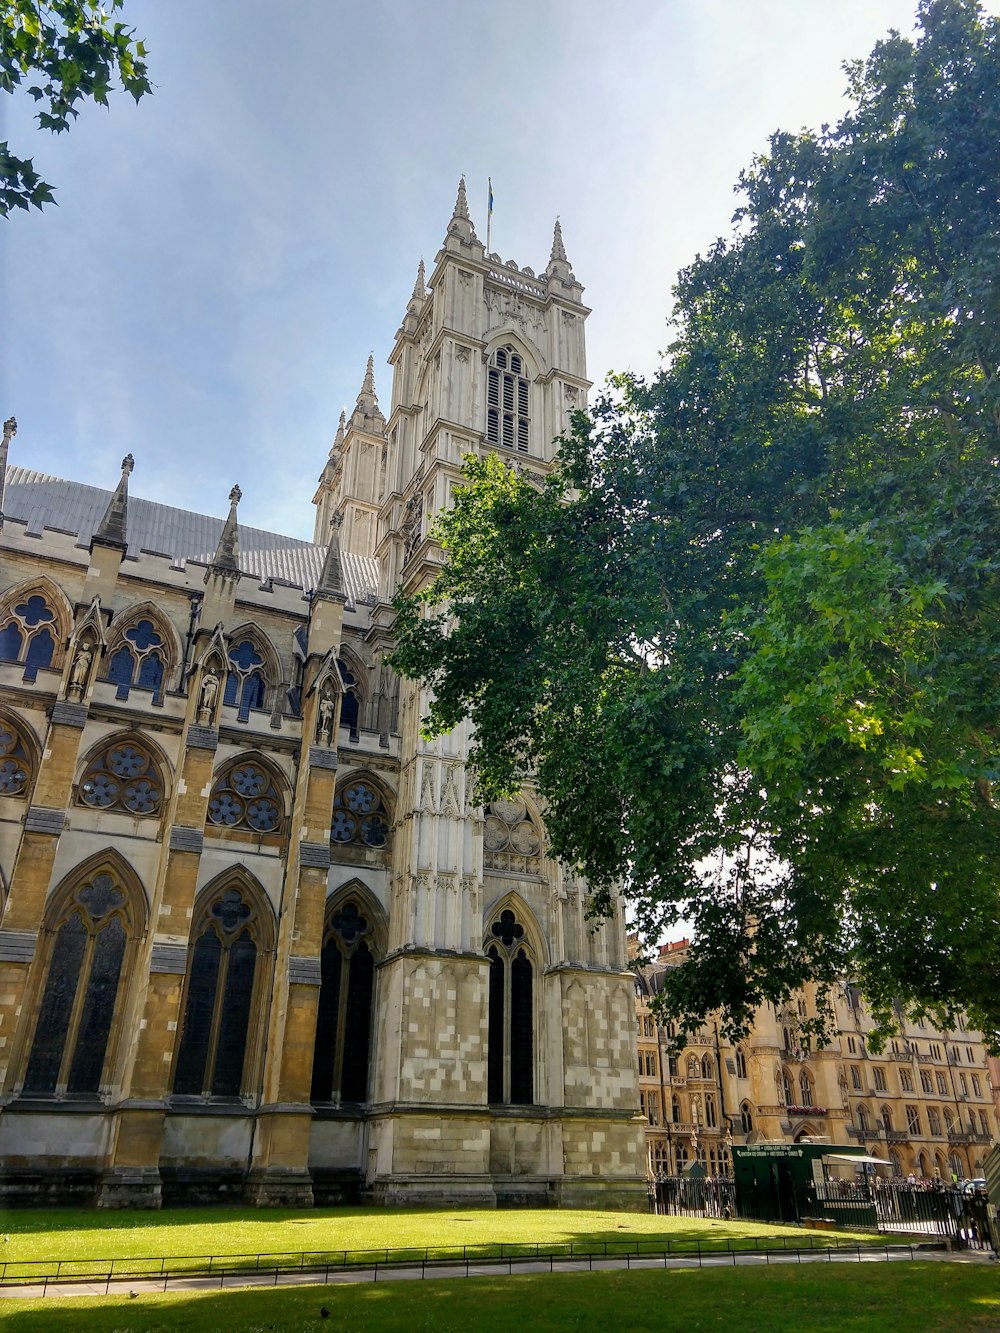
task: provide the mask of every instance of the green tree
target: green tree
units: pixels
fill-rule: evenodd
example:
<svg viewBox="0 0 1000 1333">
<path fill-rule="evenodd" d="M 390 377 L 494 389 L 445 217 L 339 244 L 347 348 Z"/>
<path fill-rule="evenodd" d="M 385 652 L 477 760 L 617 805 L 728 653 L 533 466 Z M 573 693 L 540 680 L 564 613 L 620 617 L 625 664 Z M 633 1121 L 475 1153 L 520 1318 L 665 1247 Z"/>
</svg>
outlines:
<svg viewBox="0 0 1000 1333">
<path fill-rule="evenodd" d="M 0 90 L 11 92 L 27 81 L 26 92 L 43 105 L 37 116 L 39 126 L 57 133 L 68 130 L 71 119 L 79 116 L 79 102 L 89 99 L 106 106 L 115 77 L 136 100 L 152 90 L 147 75 L 144 44 L 134 40 L 134 31 L 111 17 L 122 8 L 123 0 L 0 0 Z M 13 208 L 27 208 L 53 202 L 52 187 L 40 178 L 30 159 L 18 158 L 4 141 L 0 146 L 0 216 L 8 216 Z"/>
<path fill-rule="evenodd" d="M 781 1002 L 801 982 L 857 978 L 888 1030 L 897 1004 L 946 1014 L 961 1006 L 994 1038 L 1000 1027 L 1000 230 L 1000 27 L 971 0 L 923 0 L 915 41 L 893 33 L 849 68 L 851 111 L 820 133 L 778 134 L 742 178 L 733 231 L 679 276 L 672 345 L 662 373 L 650 384 L 622 377 L 562 444 L 558 470 L 536 491 L 495 457 L 467 465 L 468 485 L 439 526 L 448 563 L 428 590 L 399 602 L 399 670 L 426 679 L 435 691 L 427 728 L 440 732 L 470 714 L 483 796 L 509 789 L 534 770 L 554 852 L 588 874 L 598 912 L 615 883 L 625 883 L 641 933 L 652 940 L 683 919 L 695 926 L 690 961 L 670 975 L 665 1003 L 687 1027 L 719 1008 L 730 1034 L 741 1030 L 761 1001 Z"/>
</svg>

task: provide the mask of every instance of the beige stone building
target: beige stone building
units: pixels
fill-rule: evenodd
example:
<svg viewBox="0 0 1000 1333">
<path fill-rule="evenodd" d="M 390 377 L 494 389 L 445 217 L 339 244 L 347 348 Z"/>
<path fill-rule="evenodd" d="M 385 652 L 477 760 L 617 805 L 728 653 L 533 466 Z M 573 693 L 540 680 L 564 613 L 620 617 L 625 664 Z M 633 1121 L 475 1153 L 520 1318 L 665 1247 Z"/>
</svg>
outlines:
<svg viewBox="0 0 1000 1333">
<path fill-rule="evenodd" d="M 0 474 L 0 1196 L 154 1206 L 165 1200 L 240 1198 L 291 1205 L 362 1195 L 380 1201 L 644 1205 L 643 1128 L 638 1109 L 632 986 L 621 913 L 596 932 L 586 917 L 587 885 L 550 858 L 534 793 L 481 808 L 469 783 L 466 728 L 429 743 L 418 733 L 427 698 L 388 669 L 394 590 L 421 586 L 440 558 L 428 525 L 449 499 L 465 455 L 493 449 L 530 476 L 544 476 L 569 413 L 587 400 L 583 290 L 569 266 L 557 223 L 549 262 L 540 274 L 485 252 L 469 217 L 463 184 L 430 277 L 421 268 L 393 347 L 391 410 L 380 410 L 370 361 L 353 413 L 343 417 L 318 485 L 313 543 L 239 526 L 237 487 L 224 521 L 129 496 L 130 457 L 115 493 L 42 475 L 18 464 L 16 422 L 6 424 Z"/>
<path fill-rule="evenodd" d="M 729 1170 L 731 1143 L 824 1138 L 835 1144 L 863 1144 L 890 1163 L 898 1176 L 975 1178 L 982 1175 L 983 1160 L 997 1138 L 997 1111 L 982 1034 L 963 1027 L 945 1034 L 925 1022 L 906 1022 L 880 1055 L 869 1050 L 867 1037 L 874 1024 L 858 989 L 845 983 L 832 997 L 837 1034 L 826 1047 L 810 1051 L 800 1038 L 800 1022 L 815 1015 L 815 992 L 809 987 L 781 1011 L 768 1004 L 759 1010 L 747 1040 L 735 1046 L 723 1039 L 713 1019 L 702 1026 L 681 1056 L 669 1056 L 673 1030 L 659 1026 L 649 1007 L 668 969 L 682 959 L 688 940 L 662 946 L 657 960 L 636 975 L 637 1054 L 641 1104 L 647 1123 L 647 1170 L 650 1175 L 681 1172 L 697 1158 L 711 1175 Z"/>
</svg>

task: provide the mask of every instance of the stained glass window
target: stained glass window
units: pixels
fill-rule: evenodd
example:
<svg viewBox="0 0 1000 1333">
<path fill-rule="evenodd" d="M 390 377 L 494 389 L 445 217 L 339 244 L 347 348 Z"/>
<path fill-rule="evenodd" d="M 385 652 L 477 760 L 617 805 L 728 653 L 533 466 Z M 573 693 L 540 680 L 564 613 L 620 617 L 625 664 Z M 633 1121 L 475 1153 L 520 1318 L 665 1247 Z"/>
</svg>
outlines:
<svg viewBox="0 0 1000 1333">
<path fill-rule="evenodd" d="M 226 705 L 238 707 L 238 720 L 247 721 L 250 710 L 261 710 L 265 708 L 267 685 L 265 656 L 250 638 L 242 640 L 231 649 L 229 654 L 230 666 L 226 682 L 223 701 Z"/>
<path fill-rule="evenodd" d="M 109 657 L 108 680 L 118 685 L 117 698 L 127 698 L 130 690 L 133 686 L 159 693 L 163 684 L 166 658 L 163 638 L 150 619 L 143 618 L 124 631 L 122 644 Z"/>
<path fill-rule="evenodd" d="M 126 895 L 110 874 L 102 872 L 82 884 L 73 896 L 55 935 L 36 1031 L 25 1077 L 24 1092 L 33 1095 L 97 1095 L 100 1090 L 129 932 Z"/>
<path fill-rule="evenodd" d="M 158 815 L 162 807 L 164 787 L 157 765 L 147 750 L 139 742 L 130 738 L 112 743 L 96 755 L 88 765 L 78 790 L 78 803 L 97 809 L 116 809 L 138 816 Z"/>
<path fill-rule="evenodd" d="M 174 1094 L 236 1099 L 243 1090 L 248 1035 L 258 962 L 257 919 L 250 901 L 238 887 L 221 890 L 203 910 L 192 950 L 183 1024 L 174 1077 Z"/>
<path fill-rule="evenodd" d="M 524 930 L 511 909 L 504 909 L 493 923 L 488 934 L 489 994 L 487 1070 L 488 1100 L 495 1104 L 529 1105 L 533 1103 L 534 1040 L 533 966 L 523 943 Z"/>
<path fill-rule="evenodd" d="M 56 621 L 55 613 L 42 595 L 36 593 L 13 605 L 5 616 L 0 617 L 0 661 L 24 663 L 24 680 L 33 681 L 39 669 L 49 667 L 53 659 L 56 641 L 52 629 Z"/>
<path fill-rule="evenodd" d="M 29 788 L 31 775 L 31 765 L 28 750 L 23 739 L 13 725 L 4 719 L 0 719 L 0 796 L 23 796 Z"/>
<path fill-rule="evenodd" d="M 245 828 L 256 834 L 281 834 L 283 823 L 281 798 L 268 772 L 258 763 L 239 759 L 225 769 L 213 786 L 208 805 L 208 823 L 219 827 L 236 829 Z"/>
<path fill-rule="evenodd" d="M 363 1102 L 367 1100 L 371 1042 L 375 959 L 370 946 L 370 923 L 355 901 L 349 899 L 328 918 L 321 958 L 321 985 L 314 1054 L 311 1098 L 313 1102 Z"/>
<path fill-rule="evenodd" d="M 388 844 L 390 829 L 389 811 L 379 791 L 371 784 L 362 780 L 354 780 L 342 786 L 336 794 L 331 825 L 331 836 L 333 844 L 357 844 L 374 848 L 383 848 Z"/>
</svg>

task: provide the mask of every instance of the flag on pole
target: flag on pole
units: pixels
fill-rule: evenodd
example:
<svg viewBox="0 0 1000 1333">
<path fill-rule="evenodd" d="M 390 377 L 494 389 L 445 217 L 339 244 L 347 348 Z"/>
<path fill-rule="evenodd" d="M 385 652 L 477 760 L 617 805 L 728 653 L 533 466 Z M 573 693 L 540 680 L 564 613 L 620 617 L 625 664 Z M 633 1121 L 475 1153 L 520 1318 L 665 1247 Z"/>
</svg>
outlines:
<svg viewBox="0 0 1000 1333">
<path fill-rule="evenodd" d="M 488 254 L 491 249 L 491 230 L 494 201 L 491 178 L 488 177 L 488 209 L 487 232 L 487 241 L 486 248 Z"/>
</svg>

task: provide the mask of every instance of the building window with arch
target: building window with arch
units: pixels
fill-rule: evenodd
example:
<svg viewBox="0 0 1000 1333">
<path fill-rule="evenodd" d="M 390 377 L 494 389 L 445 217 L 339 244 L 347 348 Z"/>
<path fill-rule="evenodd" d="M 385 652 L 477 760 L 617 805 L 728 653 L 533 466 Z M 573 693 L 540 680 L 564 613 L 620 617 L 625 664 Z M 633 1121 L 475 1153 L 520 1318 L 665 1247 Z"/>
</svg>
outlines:
<svg viewBox="0 0 1000 1333">
<path fill-rule="evenodd" d="M 736 1074 L 738 1078 L 747 1079 L 747 1063 L 745 1050 L 741 1047 L 737 1047 L 735 1053 L 735 1058 Z"/>
<path fill-rule="evenodd" d="M 680 1101 L 676 1093 L 671 1096 L 671 1117 L 672 1123 L 680 1123 L 682 1118 Z"/>
<path fill-rule="evenodd" d="M 910 1135 L 918 1137 L 921 1135 L 921 1127 L 919 1114 L 919 1110 L 916 1106 L 910 1105 L 906 1105 L 905 1110 L 907 1121 L 907 1130 Z"/>
<path fill-rule="evenodd" d="M 371 924 L 354 899 L 348 898 L 328 917 L 321 955 L 321 982 L 312 1074 L 311 1102 L 361 1103 L 367 1100 L 371 1040 L 375 961 L 371 946 Z"/>
<path fill-rule="evenodd" d="M 223 700 L 225 705 L 238 707 L 238 721 L 247 721 L 251 710 L 265 710 L 267 689 L 266 658 L 258 645 L 247 636 L 229 650 L 229 663 Z"/>
<path fill-rule="evenodd" d="M 187 992 L 173 1085 L 174 1094 L 235 1099 L 241 1096 L 247 1080 L 248 1035 L 251 1016 L 260 991 L 260 956 L 268 949 L 270 932 L 251 896 L 236 884 L 211 893 L 196 918 L 189 955 Z"/>
<path fill-rule="evenodd" d="M 71 895 L 55 925 L 45 984 L 23 1087 L 25 1095 L 53 1096 L 96 1095 L 100 1092 L 128 943 L 137 937 L 131 898 L 116 876 L 105 869 L 83 879 Z"/>
<path fill-rule="evenodd" d="M 700 1064 L 697 1056 L 693 1054 L 689 1054 L 686 1064 L 687 1068 L 687 1076 L 689 1080 L 694 1079 L 698 1079 L 700 1074 Z"/>
<path fill-rule="evenodd" d="M 33 774 L 32 755 L 18 727 L 5 718 L 0 718 L 0 796 L 11 796 L 18 797 L 26 795 L 31 785 Z"/>
<path fill-rule="evenodd" d="M 946 1107 L 943 1110 L 943 1114 L 946 1133 L 951 1136 L 955 1129 L 955 1122 L 954 1117 L 950 1109 Z"/>
<path fill-rule="evenodd" d="M 0 661 L 23 664 L 25 681 L 35 681 L 38 669 L 50 667 L 55 653 L 58 624 L 56 613 L 40 593 L 34 592 L 15 602 L 0 619 Z"/>
<path fill-rule="evenodd" d="M 159 815 L 163 803 L 164 785 L 158 766 L 145 746 L 130 737 L 105 746 L 90 759 L 79 785 L 77 797 L 78 804 L 97 810 L 116 810 L 136 816 Z"/>
<path fill-rule="evenodd" d="M 359 740 L 362 699 L 357 679 L 349 664 L 343 658 L 338 658 L 337 663 L 344 689 L 341 702 L 340 727 L 348 729 L 351 740 Z"/>
<path fill-rule="evenodd" d="M 541 833 L 534 821 L 523 798 L 520 795 L 492 802 L 486 808 L 484 830 L 484 868 L 489 871 L 538 875 L 541 868 Z"/>
<path fill-rule="evenodd" d="M 887 1134 L 893 1132 L 893 1122 L 891 1108 L 887 1105 L 881 1105 L 879 1116 L 883 1129 Z"/>
<path fill-rule="evenodd" d="M 936 1107 L 931 1106 L 927 1108 L 928 1129 L 931 1136 L 941 1136 L 941 1122 L 940 1115 Z"/>
<path fill-rule="evenodd" d="M 110 654 L 107 675 L 108 681 L 118 686 L 116 698 L 127 700 L 131 687 L 150 690 L 158 700 L 162 695 L 167 660 L 163 637 L 149 618 L 141 618 L 122 632 L 120 645 Z"/>
<path fill-rule="evenodd" d="M 703 1080 L 711 1080 L 714 1076 L 714 1071 L 712 1057 L 708 1054 L 703 1056 L 701 1063 L 701 1076 Z"/>
<path fill-rule="evenodd" d="M 331 825 L 331 840 L 334 845 L 356 845 L 377 849 L 385 848 L 389 842 L 391 822 L 389 809 L 379 789 L 370 781 L 359 778 L 344 783 L 336 792 Z"/>
<path fill-rule="evenodd" d="M 863 1134 L 867 1132 L 869 1128 L 869 1116 L 866 1106 L 862 1105 L 857 1106 L 856 1115 L 857 1125 L 860 1132 Z"/>
<path fill-rule="evenodd" d="M 890 1149 L 889 1156 L 893 1176 L 900 1179 L 903 1175 L 901 1161 L 898 1152 L 894 1149 Z"/>
<path fill-rule="evenodd" d="M 814 1095 L 811 1080 L 808 1071 L 802 1068 L 799 1077 L 799 1092 L 801 1105 L 808 1107 L 814 1106 Z"/>
<path fill-rule="evenodd" d="M 795 1103 L 792 1093 L 792 1081 L 788 1070 L 783 1067 L 781 1071 L 781 1088 L 783 1103 L 786 1107 Z"/>
<path fill-rule="evenodd" d="M 272 841 L 282 834 L 284 821 L 281 797 L 269 772 L 258 762 L 246 759 L 238 759 L 228 764 L 214 782 L 208 803 L 207 826 L 237 831 L 244 830 L 255 836 L 271 835 Z"/>
<path fill-rule="evenodd" d="M 486 954 L 489 962 L 488 1047 L 487 1071 L 488 1081 L 488 1101 L 492 1104 L 532 1105 L 534 1100 L 533 1077 L 534 1047 L 533 966 L 524 943 L 524 929 L 511 909 L 504 909 L 493 923 L 487 937 Z"/>
<path fill-rule="evenodd" d="M 511 346 L 507 345 L 497 349 L 492 356 L 488 370 L 487 395 L 487 443 L 523 453 L 529 452 L 530 388 L 522 356 Z"/>
<path fill-rule="evenodd" d="M 717 1127 L 717 1117 L 714 1097 L 712 1093 L 706 1093 L 705 1098 L 705 1124 L 707 1128 L 713 1128 Z"/>
<path fill-rule="evenodd" d="M 750 1134 L 753 1130 L 753 1111 L 749 1102 L 745 1101 L 740 1105 L 740 1114 L 742 1130 L 744 1134 Z"/>
</svg>

